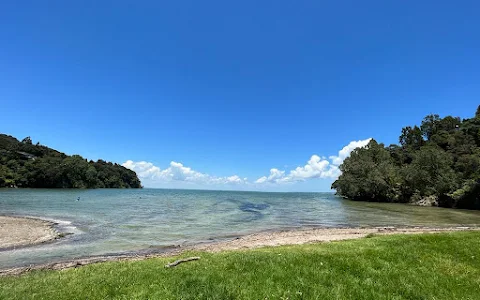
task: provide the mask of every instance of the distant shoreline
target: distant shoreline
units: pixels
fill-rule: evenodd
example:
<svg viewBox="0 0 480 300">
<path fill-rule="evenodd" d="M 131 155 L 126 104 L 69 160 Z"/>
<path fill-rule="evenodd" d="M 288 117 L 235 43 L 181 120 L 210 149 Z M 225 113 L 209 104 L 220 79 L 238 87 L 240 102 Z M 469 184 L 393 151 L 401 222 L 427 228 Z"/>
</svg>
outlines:
<svg viewBox="0 0 480 300">
<path fill-rule="evenodd" d="M 288 245 L 294 245 L 345 240 L 363 238 L 373 235 L 414 234 L 424 234 L 472 230 L 480 230 L 480 227 L 467 226 L 425 227 L 421 226 L 407 227 L 381 226 L 383 227 L 369 227 L 317 228 L 282 230 L 274 230 L 234 237 L 221 241 L 214 241 L 206 243 L 200 243 L 183 247 L 174 247 L 146 253 L 142 252 L 100 256 L 93 256 L 59 262 L 31 265 L 27 267 L 17 267 L 0 269 L 0 276 L 18 275 L 31 270 L 58 270 L 90 264 L 110 261 L 137 260 L 159 257 L 168 257 L 178 255 L 186 251 L 198 251 L 215 252 L 241 250 Z M 55 230 L 55 223 L 45 220 L 27 217 L 20 217 L 0 216 L 0 251 L 4 251 L 31 246 L 54 241 L 63 235 Z"/>
</svg>

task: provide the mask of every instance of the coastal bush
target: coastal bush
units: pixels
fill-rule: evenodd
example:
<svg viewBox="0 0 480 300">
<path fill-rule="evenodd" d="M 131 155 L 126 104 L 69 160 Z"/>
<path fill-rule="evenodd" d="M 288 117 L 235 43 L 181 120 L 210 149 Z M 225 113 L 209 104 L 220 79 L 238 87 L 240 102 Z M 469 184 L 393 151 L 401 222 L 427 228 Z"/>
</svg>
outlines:
<svg viewBox="0 0 480 300">
<path fill-rule="evenodd" d="M 429 115 L 425 117 L 420 126 L 408 126 L 403 128 L 399 139 L 400 145 L 391 145 L 387 147 L 372 139 L 366 147 L 355 149 L 339 168 L 343 172 L 331 186 L 340 195 L 353 200 L 391 202 L 409 202 L 422 203 L 423 199 L 434 197 L 438 199 L 438 205 L 448 207 L 480 209 L 480 105 L 474 118 L 461 120 L 460 118 L 449 116 L 442 118 L 438 115 Z"/>
<path fill-rule="evenodd" d="M 15 138 L 4 134 L 0 134 L 0 187 L 58 188 L 141 188 L 141 183 L 134 171 L 127 169 L 120 165 L 101 160 L 95 161 L 89 161 L 78 155 L 69 156 L 56 150 L 49 148 L 38 143 L 34 145 L 30 137 L 25 138 L 20 142 Z"/>
</svg>

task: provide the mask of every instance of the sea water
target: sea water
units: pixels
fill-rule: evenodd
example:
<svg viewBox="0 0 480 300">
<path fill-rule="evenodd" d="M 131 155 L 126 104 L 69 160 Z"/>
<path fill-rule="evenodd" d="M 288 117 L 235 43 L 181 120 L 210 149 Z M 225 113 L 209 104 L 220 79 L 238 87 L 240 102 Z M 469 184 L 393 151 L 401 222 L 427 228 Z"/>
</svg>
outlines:
<svg viewBox="0 0 480 300">
<path fill-rule="evenodd" d="M 173 247 L 221 240 L 261 231 L 316 227 L 391 226 L 463 226 L 480 224 L 480 212 L 428 207 L 419 207 L 400 204 L 372 203 L 349 201 L 330 193 L 275 193 L 253 192 L 143 189 L 51 190 L 47 189 L 1 189 L 0 194 L 0 215 L 37 217 L 58 223 L 57 230 L 72 234 L 51 243 L 0 252 L 0 269 L 11 267 L 60 261 L 93 256 L 156 251 Z"/>
</svg>

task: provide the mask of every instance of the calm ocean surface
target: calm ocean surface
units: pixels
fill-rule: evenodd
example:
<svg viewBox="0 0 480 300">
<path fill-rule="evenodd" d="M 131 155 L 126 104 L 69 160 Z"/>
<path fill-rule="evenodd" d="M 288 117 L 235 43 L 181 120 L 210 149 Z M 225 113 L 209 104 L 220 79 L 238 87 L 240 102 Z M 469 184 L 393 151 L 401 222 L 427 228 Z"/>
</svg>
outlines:
<svg viewBox="0 0 480 300">
<path fill-rule="evenodd" d="M 87 190 L 54 190 L 2 189 L 0 193 L 0 215 L 31 216 L 59 222 L 59 231 L 69 232 L 73 234 L 52 243 L 32 247 L 0 252 L 0 268 L 58 261 L 90 256 L 153 251 L 178 245 L 185 245 L 218 240 L 260 231 L 310 227 L 381 226 L 392 225 L 422 226 L 471 225 L 480 225 L 480 212 L 437 208 L 427 208 L 396 204 L 371 203 L 348 201 L 329 193 L 276 193 L 144 189 L 136 190 L 113 190 L 109 189 Z"/>
</svg>

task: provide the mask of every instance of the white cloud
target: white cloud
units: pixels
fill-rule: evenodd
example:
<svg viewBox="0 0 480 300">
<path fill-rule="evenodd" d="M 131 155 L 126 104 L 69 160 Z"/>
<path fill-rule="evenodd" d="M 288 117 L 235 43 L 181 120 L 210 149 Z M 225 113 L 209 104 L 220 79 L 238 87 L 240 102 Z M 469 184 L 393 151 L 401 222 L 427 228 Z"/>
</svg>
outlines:
<svg viewBox="0 0 480 300">
<path fill-rule="evenodd" d="M 140 178 L 153 177 L 157 175 L 160 171 L 160 169 L 151 163 L 143 161 L 138 162 L 134 162 L 131 160 L 129 160 L 124 163 L 121 165 L 127 168 L 135 171 Z"/>
<path fill-rule="evenodd" d="M 234 176 L 227 177 L 226 180 L 227 182 L 234 183 L 241 183 L 245 180 L 241 178 L 237 175 L 232 175 Z"/>
<path fill-rule="evenodd" d="M 142 161 L 136 162 L 129 160 L 121 165 L 136 172 L 138 176 L 144 184 L 148 186 L 165 187 L 181 187 L 190 186 L 199 187 L 210 186 L 216 188 L 221 188 L 225 186 L 240 187 L 252 187 L 252 183 L 246 178 L 235 175 L 224 177 L 219 177 L 199 172 L 178 162 L 172 161 L 167 169 L 161 169 L 150 162 Z M 288 172 L 274 168 L 270 169 L 269 176 L 262 176 L 253 182 L 256 187 L 266 186 L 283 183 L 292 183 L 317 178 L 333 180 L 337 178 L 341 173 L 338 167 L 350 154 L 356 147 L 364 147 L 370 142 L 371 138 L 363 140 L 353 141 L 339 151 L 337 155 L 329 156 L 327 160 L 326 156 L 312 155 L 305 165 L 296 167 Z"/>
<path fill-rule="evenodd" d="M 136 172 L 141 181 L 145 181 L 154 185 L 160 183 L 177 182 L 181 182 L 201 184 L 241 184 L 247 182 L 247 178 L 242 178 L 237 175 L 226 177 L 217 177 L 202 173 L 185 166 L 181 163 L 173 161 L 171 162 L 169 167 L 163 170 L 149 162 L 144 161 L 136 162 L 129 160 L 121 165 Z"/>
<path fill-rule="evenodd" d="M 364 147 L 373 139 L 371 138 L 363 140 L 355 141 L 350 142 L 349 144 L 339 151 L 338 156 L 331 156 L 329 157 L 333 164 L 337 166 L 338 166 L 343 163 L 343 162 L 350 154 L 354 149 Z"/>
<path fill-rule="evenodd" d="M 273 168 L 270 170 L 270 174 L 267 178 L 267 176 L 264 176 L 256 180 L 255 183 L 256 183 L 275 182 L 280 179 L 284 177 L 285 171 L 282 171 L 275 168 Z"/>
<path fill-rule="evenodd" d="M 170 180 L 183 181 L 190 181 L 192 182 L 209 180 L 208 175 L 195 171 L 188 167 L 182 166 L 184 164 L 172 161 L 170 164 L 170 167 L 160 172 L 158 178 Z"/>
<path fill-rule="evenodd" d="M 371 138 L 358 141 L 353 141 L 339 151 L 338 156 L 331 156 L 328 158 L 332 161 L 327 160 L 326 157 L 316 155 L 312 155 L 309 161 L 304 166 L 300 166 L 292 170 L 286 176 L 284 171 L 280 171 L 276 169 L 270 169 L 270 176 L 262 176 L 255 181 L 256 184 L 272 183 L 293 182 L 304 181 L 308 179 L 318 178 L 331 179 L 336 179 L 341 173 L 338 167 L 350 154 L 355 149 L 358 147 L 365 147 L 370 142 Z"/>
<path fill-rule="evenodd" d="M 317 155 L 312 155 L 312 156 L 305 166 L 301 167 L 297 167 L 297 168 L 291 171 L 288 177 L 291 177 L 293 180 L 298 179 L 306 179 L 311 178 L 326 177 L 327 173 L 330 168 L 330 164 L 328 160 L 322 159 Z"/>
</svg>

